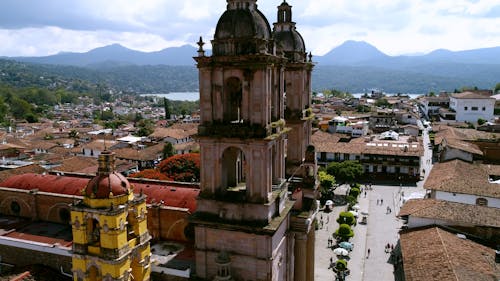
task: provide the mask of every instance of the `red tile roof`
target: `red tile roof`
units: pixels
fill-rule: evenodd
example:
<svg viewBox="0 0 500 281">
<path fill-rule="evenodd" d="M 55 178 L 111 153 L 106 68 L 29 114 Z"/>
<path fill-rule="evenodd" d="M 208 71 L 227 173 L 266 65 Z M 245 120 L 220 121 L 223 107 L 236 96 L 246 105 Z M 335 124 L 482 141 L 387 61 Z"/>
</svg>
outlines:
<svg viewBox="0 0 500 281">
<path fill-rule="evenodd" d="M 453 193 L 469 194 L 496 198 L 500 198 L 500 185 L 498 184 L 489 182 L 489 171 L 486 165 L 473 164 L 459 160 L 454 160 L 441 163 L 436 163 L 432 169 L 424 185 L 425 189 L 441 191 Z"/>
<path fill-rule="evenodd" d="M 134 194 L 142 191 L 147 197 L 147 203 L 159 203 L 166 206 L 180 208 L 187 208 L 190 212 L 194 212 L 196 208 L 196 198 L 200 192 L 199 187 L 195 184 L 188 184 L 160 181 L 151 181 L 128 179 L 133 187 Z M 82 191 L 90 180 L 90 178 L 49 175 L 41 175 L 29 173 L 27 174 L 13 176 L 0 183 L 0 187 L 13 188 L 28 190 L 37 189 L 43 192 L 70 195 L 75 195 L 82 196 Z"/>
<path fill-rule="evenodd" d="M 500 269 L 495 262 L 495 254 L 494 250 L 466 239 L 461 239 L 454 234 L 437 227 L 429 228 L 400 233 L 401 249 L 403 258 L 404 272 L 406 281 L 472 281 L 487 280 L 496 281 L 500 275 Z"/>
</svg>

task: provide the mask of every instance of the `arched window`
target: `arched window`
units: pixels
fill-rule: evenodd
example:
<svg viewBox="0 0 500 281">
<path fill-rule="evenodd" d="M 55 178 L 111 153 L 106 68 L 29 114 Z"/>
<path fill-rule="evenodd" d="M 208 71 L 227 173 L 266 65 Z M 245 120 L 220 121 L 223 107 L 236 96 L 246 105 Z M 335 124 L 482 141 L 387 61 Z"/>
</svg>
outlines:
<svg viewBox="0 0 500 281">
<path fill-rule="evenodd" d="M 246 176 L 246 170 L 245 156 L 243 152 L 239 149 L 234 147 L 230 147 L 225 150 L 222 157 L 222 186 L 228 190 L 246 190 L 245 180 Z"/>
<path fill-rule="evenodd" d="M 488 200 L 485 198 L 477 198 L 476 201 L 476 205 L 485 206 L 489 205 L 488 204 Z"/>
<path fill-rule="evenodd" d="M 12 201 L 10 205 L 10 208 L 11 212 L 15 215 L 20 215 L 21 209 L 21 208 L 18 202 L 14 201 Z"/>
<path fill-rule="evenodd" d="M 60 220 L 64 223 L 68 223 L 70 220 L 70 214 L 69 210 L 65 208 L 61 208 L 59 211 L 59 216 Z"/>
<path fill-rule="evenodd" d="M 224 92 L 223 111 L 223 117 L 224 121 L 229 122 L 240 122 L 242 118 L 241 119 L 242 96 L 242 83 L 240 79 L 236 77 L 229 77 L 226 81 Z"/>
</svg>

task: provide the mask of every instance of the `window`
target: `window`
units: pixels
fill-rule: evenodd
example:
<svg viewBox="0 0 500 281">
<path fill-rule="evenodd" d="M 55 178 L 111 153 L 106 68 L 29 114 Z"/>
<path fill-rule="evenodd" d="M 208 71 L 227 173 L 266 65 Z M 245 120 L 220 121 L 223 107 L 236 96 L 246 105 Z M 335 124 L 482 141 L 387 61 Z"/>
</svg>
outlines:
<svg viewBox="0 0 500 281">
<path fill-rule="evenodd" d="M 478 107 L 471 107 L 471 110 L 474 111 L 478 111 Z"/>
<path fill-rule="evenodd" d="M 468 109 L 468 107 L 464 107 L 464 111 L 467 111 Z"/>
<path fill-rule="evenodd" d="M 484 107 L 482 107 L 482 111 L 485 111 L 486 108 Z"/>
<path fill-rule="evenodd" d="M 10 209 L 14 215 L 19 215 L 21 210 L 21 208 L 18 202 L 14 201 L 12 201 L 10 205 Z"/>
<path fill-rule="evenodd" d="M 64 208 L 63 208 L 59 210 L 59 216 L 61 221 L 65 223 L 69 222 L 70 220 L 70 213 L 68 209 Z"/>
<path fill-rule="evenodd" d="M 484 198 L 477 198 L 476 201 L 476 205 L 485 206 L 489 205 L 488 204 L 488 200 Z"/>
</svg>

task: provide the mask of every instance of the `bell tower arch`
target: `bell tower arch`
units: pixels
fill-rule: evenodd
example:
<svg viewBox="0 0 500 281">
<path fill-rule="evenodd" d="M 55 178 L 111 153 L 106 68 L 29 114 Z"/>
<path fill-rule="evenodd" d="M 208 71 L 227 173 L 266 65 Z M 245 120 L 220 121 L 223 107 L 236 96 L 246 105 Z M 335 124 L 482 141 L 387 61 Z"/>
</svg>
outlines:
<svg viewBox="0 0 500 281">
<path fill-rule="evenodd" d="M 206 280 L 214 280 L 220 273 L 216 261 L 222 252 L 231 256 L 230 273 L 235 280 L 292 280 L 290 264 L 282 260 L 293 258 L 288 235 L 290 211 L 294 203 L 288 199 L 285 178 L 285 140 L 288 129 L 284 117 L 284 69 L 286 58 L 277 54 L 270 26 L 265 16 L 258 9 L 256 0 L 227 0 L 227 9 L 219 19 L 212 44 L 213 56 L 206 56 L 202 48 L 204 44 L 200 38 L 198 55 L 195 59 L 199 70 L 200 106 L 200 123 L 197 136 L 200 146 L 200 193 L 197 203 L 197 210 L 191 218 L 195 228 L 196 272 L 197 277 Z"/>
</svg>

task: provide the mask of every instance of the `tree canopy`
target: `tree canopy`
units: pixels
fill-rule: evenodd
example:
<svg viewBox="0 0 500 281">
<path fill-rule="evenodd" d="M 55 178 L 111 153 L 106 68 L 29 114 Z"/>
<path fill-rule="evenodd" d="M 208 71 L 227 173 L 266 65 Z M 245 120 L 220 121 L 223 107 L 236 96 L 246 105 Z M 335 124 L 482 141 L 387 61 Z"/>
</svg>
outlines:
<svg viewBox="0 0 500 281">
<path fill-rule="evenodd" d="M 352 161 L 348 161 L 340 162 L 332 162 L 328 165 L 326 169 L 328 174 L 333 175 L 338 182 L 353 182 L 361 176 L 362 176 L 364 172 L 363 167 L 358 161 Z"/>
</svg>

